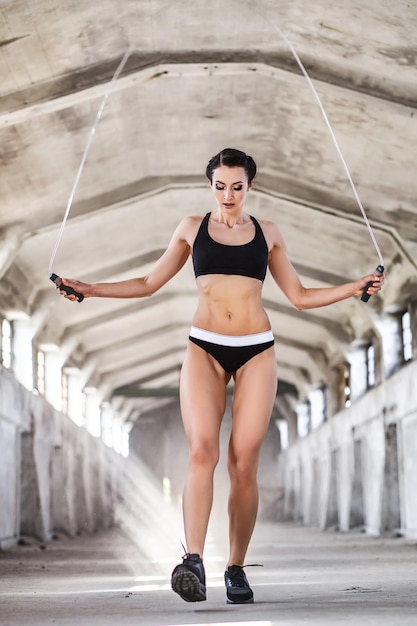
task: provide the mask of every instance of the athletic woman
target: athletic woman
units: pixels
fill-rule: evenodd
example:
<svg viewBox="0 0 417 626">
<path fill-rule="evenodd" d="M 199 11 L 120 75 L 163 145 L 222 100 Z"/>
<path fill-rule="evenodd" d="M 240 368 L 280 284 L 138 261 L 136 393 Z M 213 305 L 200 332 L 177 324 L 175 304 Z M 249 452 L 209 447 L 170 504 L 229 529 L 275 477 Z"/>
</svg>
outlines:
<svg viewBox="0 0 417 626">
<path fill-rule="evenodd" d="M 288 258 L 284 240 L 276 223 L 256 219 L 245 212 L 244 204 L 256 173 L 256 165 L 251 157 L 237 149 L 224 149 L 210 160 L 206 172 L 215 200 L 215 210 L 204 215 L 186 217 L 178 225 L 165 252 L 146 276 L 112 283 L 87 284 L 76 280 L 62 279 L 63 284 L 73 288 L 85 297 L 136 298 L 151 296 L 179 272 L 191 254 L 194 266 L 198 298 L 180 378 L 180 398 L 182 417 L 189 448 L 189 462 L 183 495 L 183 516 L 187 552 L 182 561 L 172 572 L 172 588 L 187 602 L 206 600 L 206 590 L 203 554 L 213 496 L 213 476 L 219 457 L 219 433 L 225 409 L 227 383 L 233 378 L 232 424 L 228 450 L 228 470 L 230 478 L 230 491 L 228 505 L 230 551 L 225 573 L 227 603 L 253 603 L 253 594 L 243 569 L 245 557 L 255 524 L 258 506 L 257 470 L 261 445 L 267 430 L 277 390 L 277 369 L 271 325 L 262 303 L 262 286 L 268 268 L 277 285 L 298 310 L 325 306 L 361 294 L 369 282 L 368 294 L 375 295 L 380 291 L 384 278 L 373 274 L 339 286 L 324 288 L 305 288 Z M 72 301 L 77 298 L 61 290 L 61 294 Z"/>
</svg>

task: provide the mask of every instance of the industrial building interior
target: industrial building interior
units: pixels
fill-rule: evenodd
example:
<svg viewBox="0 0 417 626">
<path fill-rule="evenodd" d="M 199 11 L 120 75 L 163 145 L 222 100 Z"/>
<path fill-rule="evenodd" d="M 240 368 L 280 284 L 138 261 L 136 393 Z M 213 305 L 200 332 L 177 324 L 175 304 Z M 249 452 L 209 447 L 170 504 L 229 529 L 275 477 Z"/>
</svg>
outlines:
<svg viewBox="0 0 417 626">
<path fill-rule="evenodd" d="M 417 4 L 412 1 L 259 0 L 256 4 L 234 0 L 124 0 L 94 4 L 81 0 L 0 0 L 0 564 L 27 541 L 49 546 L 60 533 L 75 546 L 81 537 L 110 532 L 123 520 L 125 531 L 141 536 L 139 549 L 145 554 L 161 545 L 179 555 L 181 492 L 187 465 L 187 446 L 182 428 L 178 392 L 180 372 L 197 298 L 192 260 L 153 297 L 137 300 L 95 298 L 77 304 L 59 296 L 50 274 L 92 282 L 112 282 L 145 275 L 162 254 L 181 218 L 214 210 L 213 195 L 204 173 L 209 159 L 223 148 L 235 147 L 253 156 L 259 169 L 248 197 L 246 211 L 257 218 L 277 222 L 287 244 L 289 257 L 305 287 L 327 287 L 353 281 L 384 265 L 385 285 L 368 303 L 354 297 L 319 309 L 298 312 L 267 274 L 262 295 L 276 343 L 278 390 L 259 470 L 260 524 L 314 533 L 315 541 L 359 531 L 363 541 L 397 537 L 405 551 L 417 538 L 417 179 L 415 171 L 417 136 Z M 227 496 L 227 474 L 220 463 L 213 516 L 221 520 Z M 175 617 L 143 616 L 142 624 L 207 623 L 208 616 Z M 226 447 L 231 415 L 228 403 L 221 438 Z M 257 624 L 282 624 L 273 611 Z M 209 621 L 233 623 L 231 616 L 212 615 Z M 9 609 L 4 624 L 21 624 Z M 68 624 L 108 623 L 69 619 Z M 417 581 L 417 574 L 410 564 L 409 580 Z M 416 609 L 409 595 L 402 606 Z"/>
</svg>

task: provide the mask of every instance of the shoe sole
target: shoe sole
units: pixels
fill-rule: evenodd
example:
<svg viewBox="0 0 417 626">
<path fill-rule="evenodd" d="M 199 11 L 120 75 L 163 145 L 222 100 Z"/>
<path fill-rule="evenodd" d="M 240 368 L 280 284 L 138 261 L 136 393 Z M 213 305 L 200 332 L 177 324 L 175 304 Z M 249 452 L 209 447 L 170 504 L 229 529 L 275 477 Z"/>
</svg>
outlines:
<svg viewBox="0 0 417 626">
<path fill-rule="evenodd" d="M 184 600 L 188 602 L 197 602 L 206 600 L 206 589 L 197 576 L 191 571 L 184 567 L 175 572 L 172 577 L 171 586 L 174 592 L 175 592 Z"/>
<path fill-rule="evenodd" d="M 227 604 L 250 604 L 254 603 L 254 599 L 252 596 L 252 598 L 245 600 L 242 601 L 234 600 L 227 598 Z"/>
</svg>

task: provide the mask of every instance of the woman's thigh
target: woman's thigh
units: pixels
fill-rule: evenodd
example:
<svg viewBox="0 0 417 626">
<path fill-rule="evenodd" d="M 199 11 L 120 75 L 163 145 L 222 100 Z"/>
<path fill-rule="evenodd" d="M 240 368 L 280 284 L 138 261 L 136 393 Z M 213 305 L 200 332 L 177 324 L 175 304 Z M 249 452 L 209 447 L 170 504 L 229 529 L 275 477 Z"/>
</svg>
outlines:
<svg viewBox="0 0 417 626">
<path fill-rule="evenodd" d="M 229 377 L 215 360 L 201 348 L 189 341 L 181 372 L 180 383 L 180 398 L 182 418 L 186 435 L 190 444 L 218 444 L 219 432 L 225 409 L 226 395 L 226 387 Z"/>
<path fill-rule="evenodd" d="M 253 358 L 237 371 L 235 378 L 235 386 L 232 413 L 232 434 L 231 441 L 235 454 L 257 454 L 267 431 L 277 391 L 277 367 L 274 346 L 253 357 Z"/>
</svg>

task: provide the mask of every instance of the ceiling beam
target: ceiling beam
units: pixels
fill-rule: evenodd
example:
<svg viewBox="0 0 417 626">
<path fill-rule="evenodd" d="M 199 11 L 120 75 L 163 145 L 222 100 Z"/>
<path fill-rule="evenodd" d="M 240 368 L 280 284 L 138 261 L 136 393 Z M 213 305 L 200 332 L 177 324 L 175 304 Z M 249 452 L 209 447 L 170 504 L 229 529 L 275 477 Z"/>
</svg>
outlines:
<svg viewBox="0 0 417 626">
<path fill-rule="evenodd" d="M 284 72 L 299 75 L 300 80 L 305 81 L 297 64 L 288 50 L 270 53 L 253 50 L 218 50 L 195 50 L 191 54 L 187 51 L 162 51 L 154 53 L 133 52 L 113 89 L 119 89 L 139 81 L 152 80 L 176 72 L 180 66 L 185 73 L 191 68 L 201 67 L 202 71 L 223 73 L 233 67 L 235 73 L 265 71 L 272 76 L 277 72 Z M 2 97 L 0 103 L 0 127 L 12 125 L 33 117 L 61 109 L 89 99 L 102 96 L 120 61 L 118 56 L 56 78 L 21 89 Z M 392 79 L 388 82 L 382 77 L 375 76 L 370 79 L 368 72 L 359 69 L 342 72 L 340 66 L 332 67 L 328 60 L 322 62 L 314 56 L 304 55 L 304 63 L 310 77 L 318 82 L 326 83 L 335 87 L 411 108 L 417 108 L 417 90 L 410 85 L 405 85 Z"/>
</svg>

